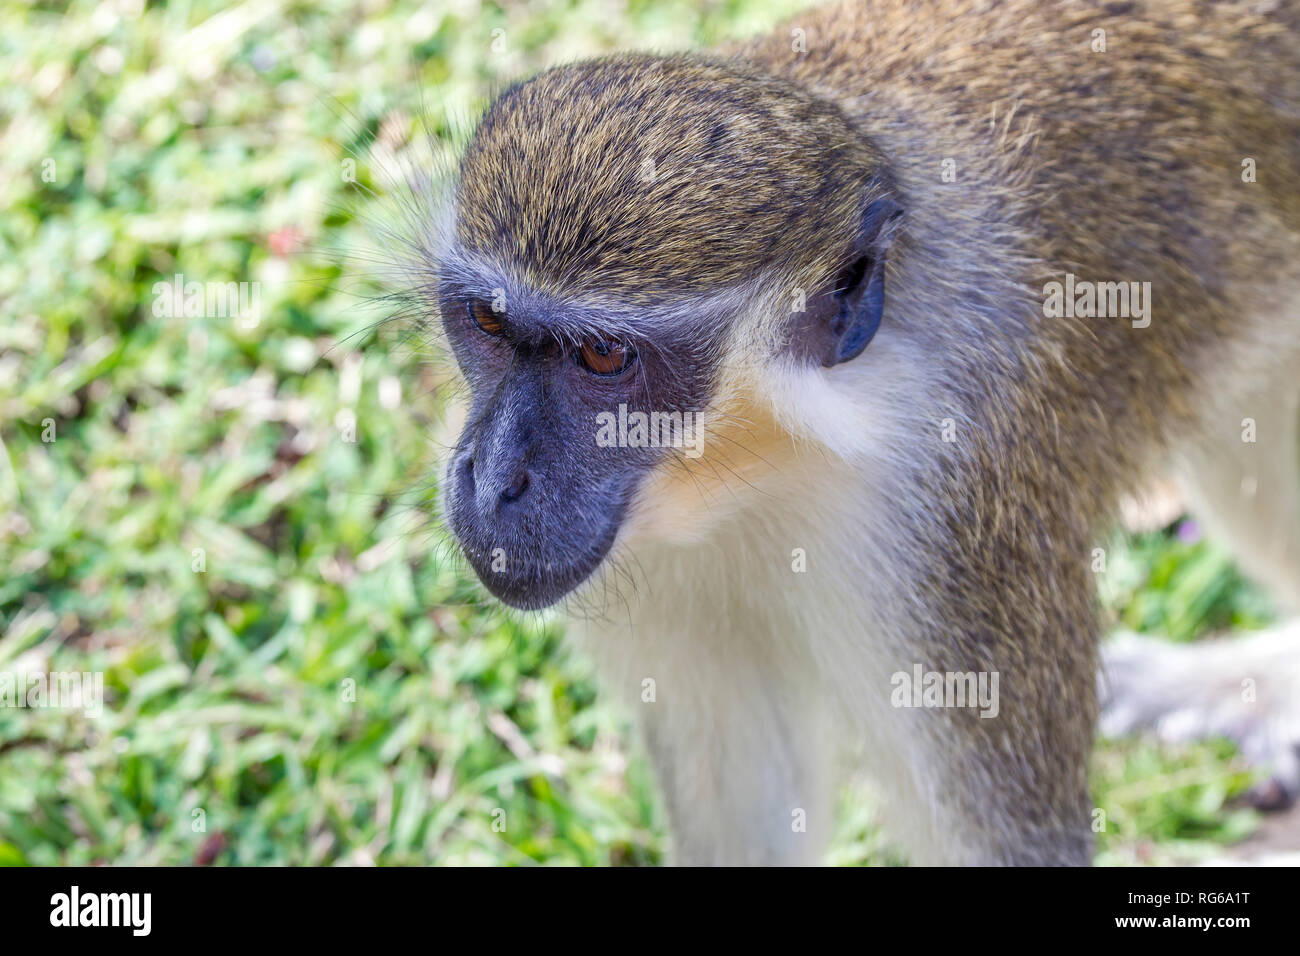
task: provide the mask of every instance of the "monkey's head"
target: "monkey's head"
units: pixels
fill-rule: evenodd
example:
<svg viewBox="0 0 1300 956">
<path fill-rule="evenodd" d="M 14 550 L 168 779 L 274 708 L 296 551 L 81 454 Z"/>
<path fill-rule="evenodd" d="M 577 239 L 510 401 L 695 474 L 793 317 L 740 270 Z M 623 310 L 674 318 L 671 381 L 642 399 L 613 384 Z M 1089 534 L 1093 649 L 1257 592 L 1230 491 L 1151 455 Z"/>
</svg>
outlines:
<svg viewBox="0 0 1300 956">
<path fill-rule="evenodd" d="M 651 527 L 645 516 L 669 508 L 677 524 L 709 521 L 709 501 L 687 502 L 694 471 L 718 476 L 728 437 L 716 434 L 763 379 L 755 371 L 775 358 L 818 369 L 849 361 L 862 352 L 882 318 L 885 249 L 898 212 L 870 146 L 832 105 L 738 63 L 692 57 L 627 56 L 560 67 L 505 92 L 488 110 L 467 148 L 456 185 L 453 223 L 438 256 L 437 295 L 445 331 L 470 390 L 466 423 L 450 461 L 443 493 L 449 524 L 483 583 L 504 602 L 520 608 L 545 608 L 592 576 L 630 526 Z"/>
</svg>

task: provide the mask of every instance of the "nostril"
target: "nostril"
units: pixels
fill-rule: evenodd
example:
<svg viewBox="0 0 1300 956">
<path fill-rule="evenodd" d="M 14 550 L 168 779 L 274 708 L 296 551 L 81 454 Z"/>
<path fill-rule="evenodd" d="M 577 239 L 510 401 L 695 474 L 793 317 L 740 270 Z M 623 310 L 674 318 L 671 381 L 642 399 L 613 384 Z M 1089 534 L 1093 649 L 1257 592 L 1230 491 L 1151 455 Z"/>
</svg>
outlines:
<svg viewBox="0 0 1300 956">
<path fill-rule="evenodd" d="M 530 482 L 529 475 L 525 470 L 518 474 L 510 485 L 501 492 L 501 498 L 504 503 L 509 503 L 518 499 L 524 494 L 528 487 Z"/>
</svg>

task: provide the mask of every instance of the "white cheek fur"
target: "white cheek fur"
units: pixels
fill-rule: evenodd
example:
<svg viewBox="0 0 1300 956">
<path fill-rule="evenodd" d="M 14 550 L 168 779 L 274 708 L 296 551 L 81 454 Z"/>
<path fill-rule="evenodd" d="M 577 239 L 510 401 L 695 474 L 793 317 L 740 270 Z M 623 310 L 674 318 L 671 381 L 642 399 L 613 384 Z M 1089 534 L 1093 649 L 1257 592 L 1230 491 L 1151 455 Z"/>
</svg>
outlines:
<svg viewBox="0 0 1300 956">
<path fill-rule="evenodd" d="M 928 422 L 926 408 L 932 404 L 933 385 L 914 370 L 925 366 L 906 354 L 914 347 L 883 330 L 862 355 L 850 362 L 830 368 L 804 363 L 783 355 L 772 360 L 763 371 L 765 387 L 755 392 L 766 398 L 776 419 L 792 434 L 816 442 L 841 459 L 855 464 L 890 456 L 893 449 L 904 448 L 918 439 L 917 428 Z M 932 424 L 938 433 L 939 423 L 937 418 Z"/>
</svg>

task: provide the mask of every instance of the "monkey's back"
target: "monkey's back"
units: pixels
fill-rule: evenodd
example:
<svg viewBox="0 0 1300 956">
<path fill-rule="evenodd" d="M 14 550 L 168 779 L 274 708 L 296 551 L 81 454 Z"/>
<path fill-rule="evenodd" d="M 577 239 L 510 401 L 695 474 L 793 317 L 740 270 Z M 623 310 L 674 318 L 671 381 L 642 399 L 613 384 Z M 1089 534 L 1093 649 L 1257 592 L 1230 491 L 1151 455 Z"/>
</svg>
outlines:
<svg viewBox="0 0 1300 956">
<path fill-rule="evenodd" d="M 1088 211 L 1118 226 L 1142 226 L 1147 208 L 1179 212 L 1219 197 L 1235 207 L 1253 198 L 1238 191 L 1243 157 L 1257 160 L 1259 190 L 1291 229 L 1300 226 L 1300 9 L 1287 3 L 1171 1 L 1093 3 L 1028 0 L 882 0 L 836 4 L 812 11 L 740 52 L 772 71 L 834 100 L 875 140 L 909 145 L 908 129 L 940 134 L 939 146 L 968 153 L 959 183 L 1009 191 L 1009 198 L 1023 199 L 1029 186 L 1039 194 L 1025 213 L 1050 217 L 1051 207 Z M 910 164 L 931 159 L 898 155 L 895 160 Z"/>
</svg>

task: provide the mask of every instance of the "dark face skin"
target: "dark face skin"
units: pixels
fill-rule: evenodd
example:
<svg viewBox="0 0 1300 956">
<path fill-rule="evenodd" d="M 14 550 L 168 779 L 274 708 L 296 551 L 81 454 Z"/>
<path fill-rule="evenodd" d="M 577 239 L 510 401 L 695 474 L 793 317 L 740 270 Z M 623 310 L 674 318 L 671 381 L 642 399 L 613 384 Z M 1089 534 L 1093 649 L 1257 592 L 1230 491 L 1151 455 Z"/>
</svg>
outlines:
<svg viewBox="0 0 1300 956">
<path fill-rule="evenodd" d="M 507 295 L 514 308 L 492 309 L 492 295 L 444 280 L 441 290 L 443 324 L 472 396 L 467 421 L 447 470 L 446 509 L 450 526 L 482 583 L 503 602 L 521 609 L 540 609 L 558 601 L 589 577 L 608 554 L 641 481 L 666 454 L 680 454 L 676 449 L 604 447 L 597 443 L 599 413 L 617 413 L 621 403 L 631 411 L 699 411 L 707 402 L 711 368 L 699 357 L 709 351 L 698 336 L 657 332 L 654 337 L 602 331 L 601 318 L 540 296 Z M 635 324 L 623 321 L 609 324 L 626 329 Z"/>
</svg>

